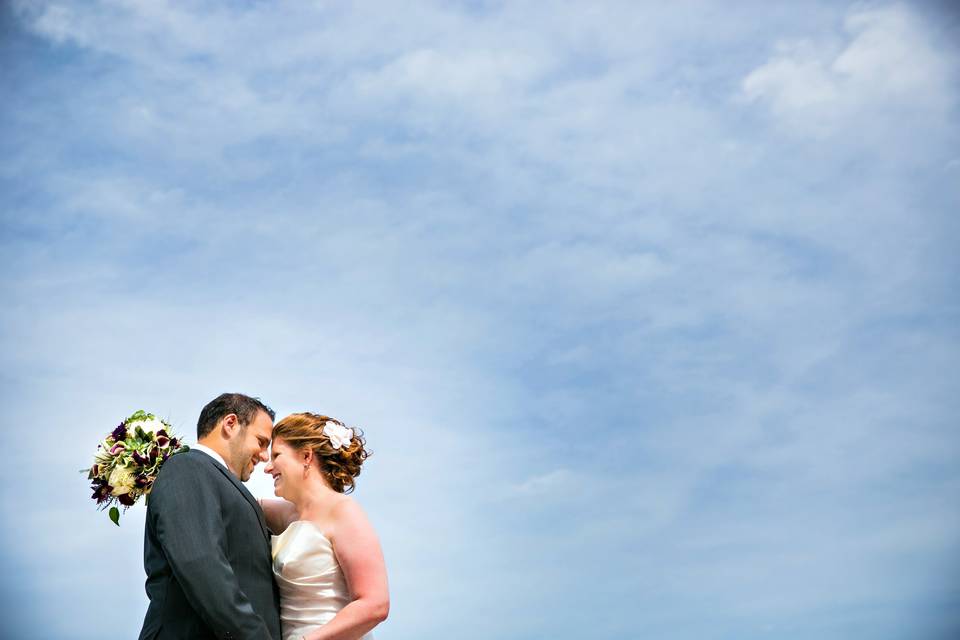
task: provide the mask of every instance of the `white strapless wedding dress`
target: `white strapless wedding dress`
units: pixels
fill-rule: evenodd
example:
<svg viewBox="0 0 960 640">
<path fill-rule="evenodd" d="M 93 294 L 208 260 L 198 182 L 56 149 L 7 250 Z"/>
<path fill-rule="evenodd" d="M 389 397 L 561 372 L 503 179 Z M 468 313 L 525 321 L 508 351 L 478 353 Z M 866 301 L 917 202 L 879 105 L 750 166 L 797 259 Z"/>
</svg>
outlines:
<svg viewBox="0 0 960 640">
<path fill-rule="evenodd" d="M 333 547 L 317 525 L 310 521 L 299 520 L 290 524 L 280 536 L 272 536 L 273 571 L 280 595 L 280 616 L 283 640 L 295 640 L 330 621 L 351 600 L 344 575 L 336 558 Z M 367 633 L 362 640 L 373 640 L 373 634 Z"/>
</svg>

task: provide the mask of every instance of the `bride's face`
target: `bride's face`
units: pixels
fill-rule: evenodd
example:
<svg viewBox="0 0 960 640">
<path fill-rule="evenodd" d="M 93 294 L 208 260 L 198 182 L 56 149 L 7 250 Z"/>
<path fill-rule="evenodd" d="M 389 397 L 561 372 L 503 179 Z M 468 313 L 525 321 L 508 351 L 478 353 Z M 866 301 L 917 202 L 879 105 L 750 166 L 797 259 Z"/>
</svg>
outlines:
<svg viewBox="0 0 960 640">
<path fill-rule="evenodd" d="M 270 459 L 263 470 L 274 478 L 274 491 L 276 496 L 289 499 L 291 490 L 295 491 L 296 487 L 303 476 L 303 465 L 298 451 L 281 439 L 277 438 L 272 441 Z"/>
</svg>

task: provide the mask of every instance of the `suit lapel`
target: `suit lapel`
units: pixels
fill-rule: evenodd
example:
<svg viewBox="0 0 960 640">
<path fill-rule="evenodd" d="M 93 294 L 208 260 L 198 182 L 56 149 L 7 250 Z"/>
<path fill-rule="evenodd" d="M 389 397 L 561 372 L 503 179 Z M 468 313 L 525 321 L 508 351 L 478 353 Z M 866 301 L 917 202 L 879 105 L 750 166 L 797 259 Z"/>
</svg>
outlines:
<svg viewBox="0 0 960 640">
<path fill-rule="evenodd" d="M 197 451 L 197 453 L 210 460 L 213 464 L 238 490 L 255 512 L 263 534 L 268 542 L 270 539 L 270 533 L 265 521 L 262 510 L 258 502 L 234 474 L 217 461 L 205 453 Z"/>
</svg>

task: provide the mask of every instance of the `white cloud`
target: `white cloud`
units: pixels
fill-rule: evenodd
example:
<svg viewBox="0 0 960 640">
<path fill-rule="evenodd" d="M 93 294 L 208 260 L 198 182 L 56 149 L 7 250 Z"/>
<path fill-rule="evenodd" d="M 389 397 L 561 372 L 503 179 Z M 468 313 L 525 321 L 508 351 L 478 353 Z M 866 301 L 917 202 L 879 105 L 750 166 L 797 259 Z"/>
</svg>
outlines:
<svg viewBox="0 0 960 640">
<path fill-rule="evenodd" d="M 506 51 L 439 51 L 431 49 L 421 49 L 403 55 L 375 73 L 357 80 L 360 90 L 364 94 L 395 91 L 402 92 L 412 99 L 431 101 L 446 95 L 461 102 L 464 107 L 470 107 L 470 102 L 476 100 L 488 101 L 507 98 L 504 94 L 512 89 L 525 90 L 525 85 L 533 79 L 538 72 L 539 64 L 528 55 L 521 52 L 513 53 Z"/>
<path fill-rule="evenodd" d="M 741 83 L 742 98 L 767 104 L 775 115 L 786 124 L 806 132 L 826 134 L 851 124 L 851 119 L 887 111 L 901 118 L 903 110 L 942 117 L 955 101 L 951 62 L 936 45 L 916 14 L 904 5 L 892 5 L 887 7 L 852 10 L 844 22 L 845 38 L 781 42 L 771 59 L 749 73 Z"/>
<path fill-rule="evenodd" d="M 543 474 L 532 477 L 514 486 L 513 491 L 517 494 L 523 496 L 538 496 L 560 490 L 565 485 L 573 483 L 575 479 L 572 473 L 566 469 L 557 469 Z"/>
</svg>

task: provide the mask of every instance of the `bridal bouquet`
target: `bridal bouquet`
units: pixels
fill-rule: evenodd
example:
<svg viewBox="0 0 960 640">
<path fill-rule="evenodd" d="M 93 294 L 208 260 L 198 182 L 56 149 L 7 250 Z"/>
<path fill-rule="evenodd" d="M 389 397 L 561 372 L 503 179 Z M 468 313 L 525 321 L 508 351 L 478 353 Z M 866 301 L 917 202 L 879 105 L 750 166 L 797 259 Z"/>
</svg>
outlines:
<svg viewBox="0 0 960 640">
<path fill-rule="evenodd" d="M 161 466 L 171 455 L 188 448 L 182 444 L 182 439 L 171 435 L 171 425 L 154 415 L 140 410 L 122 422 L 97 446 L 92 467 L 81 471 L 88 474 L 94 492 L 92 496 L 100 510 L 109 507 L 109 519 L 119 526 L 120 511 L 115 504 L 119 503 L 124 509 L 135 504 L 138 499 L 149 494 Z"/>
</svg>

